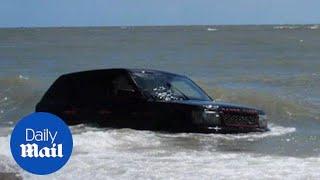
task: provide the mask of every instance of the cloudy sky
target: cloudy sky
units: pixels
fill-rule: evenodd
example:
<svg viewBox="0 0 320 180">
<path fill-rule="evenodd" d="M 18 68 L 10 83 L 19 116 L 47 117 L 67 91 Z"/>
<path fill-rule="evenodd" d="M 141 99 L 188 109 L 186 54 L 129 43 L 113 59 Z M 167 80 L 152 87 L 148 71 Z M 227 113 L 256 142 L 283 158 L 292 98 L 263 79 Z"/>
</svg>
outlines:
<svg viewBox="0 0 320 180">
<path fill-rule="evenodd" d="M 309 24 L 320 23 L 320 0 L 0 0 L 0 27 L 17 27 L 46 26 L 114 26 L 137 25 L 173 25 L 220 24 Z"/>
</svg>

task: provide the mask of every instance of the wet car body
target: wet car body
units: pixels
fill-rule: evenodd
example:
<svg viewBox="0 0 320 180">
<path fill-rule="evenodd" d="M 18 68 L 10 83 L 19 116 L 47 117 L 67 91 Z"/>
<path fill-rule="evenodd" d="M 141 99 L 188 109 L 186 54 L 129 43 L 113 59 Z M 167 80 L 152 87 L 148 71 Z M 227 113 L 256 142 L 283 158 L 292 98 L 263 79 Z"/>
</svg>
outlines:
<svg viewBox="0 0 320 180">
<path fill-rule="evenodd" d="M 56 80 L 43 97 L 36 107 L 36 112 L 50 112 L 60 117 L 69 125 L 84 123 L 96 124 L 102 127 L 125 128 L 130 128 L 144 130 L 151 130 L 177 132 L 221 133 L 232 133 L 263 132 L 268 130 L 266 114 L 261 110 L 244 106 L 218 102 L 215 101 L 190 79 L 184 76 L 161 71 L 144 69 L 106 69 L 102 70 L 96 70 L 79 72 L 63 75 Z"/>
</svg>

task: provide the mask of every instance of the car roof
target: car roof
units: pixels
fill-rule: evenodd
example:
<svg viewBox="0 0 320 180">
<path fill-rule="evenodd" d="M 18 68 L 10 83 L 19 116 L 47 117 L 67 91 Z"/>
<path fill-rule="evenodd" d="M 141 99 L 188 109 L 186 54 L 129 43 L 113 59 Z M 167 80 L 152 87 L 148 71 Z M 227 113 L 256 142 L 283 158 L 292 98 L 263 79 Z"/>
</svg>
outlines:
<svg viewBox="0 0 320 180">
<path fill-rule="evenodd" d="M 173 73 L 165 71 L 150 69 L 128 69 L 128 71 L 133 72 L 141 72 L 154 73 L 158 73 L 170 75 L 177 76 L 184 76 L 182 75 Z"/>
<path fill-rule="evenodd" d="M 61 76 L 60 77 L 68 78 L 71 77 L 81 76 L 97 74 L 112 73 L 120 73 L 131 72 L 135 73 L 142 72 L 155 73 L 159 73 L 176 76 L 183 76 L 181 75 L 172 73 L 164 71 L 157 70 L 151 69 L 135 68 L 137 69 L 123 68 L 113 68 L 109 69 L 102 69 L 90 70 L 75 72 L 64 74 Z"/>
</svg>

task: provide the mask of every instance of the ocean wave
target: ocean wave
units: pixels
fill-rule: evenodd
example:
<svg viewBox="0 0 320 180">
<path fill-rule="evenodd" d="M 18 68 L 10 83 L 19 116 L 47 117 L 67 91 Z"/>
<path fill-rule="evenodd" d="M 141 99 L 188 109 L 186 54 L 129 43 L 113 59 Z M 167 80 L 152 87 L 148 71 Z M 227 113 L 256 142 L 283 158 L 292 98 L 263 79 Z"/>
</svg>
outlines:
<svg viewBox="0 0 320 180">
<path fill-rule="evenodd" d="M 24 80 L 29 80 L 29 77 L 25 76 L 20 74 L 18 77 L 19 79 Z"/>
<path fill-rule="evenodd" d="M 231 179 L 247 178 L 251 179 L 257 177 L 265 179 L 283 179 L 283 177 L 290 179 L 315 179 L 320 177 L 320 173 L 318 170 L 318 165 L 320 162 L 320 157 L 308 158 L 298 158 L 270 156 L 258 156 L 250 154 L 209 152 L 183 152 L 179 151 L 169 156 L 161 157 L 150 155 L 136 153 L 132 154 L 124 152 L 114 152 L 109 155 L 104 156 L 100 155 L 94 156 L 88 154 L 72 158 L 70 163 L 61 171 L 53 175 L 47 176 L 50 178 L 63 178 L 68 179 L 77 176 L 81 179 L 89 178 L 102 179 L 108 178 L 127 179 L 137 178 L 146 179 L 160 179 L 170 177 L 174 179 L 206 179 L 227 177 Z M 31 176 L 24 176 L 28 179 L 38 178 L 30 175 Z"/>
<path fill-rule="evenodd" d="M 214 28 L 207 28 L 207 31 L 218 31 L 218 29 Z"/>
<path fill-rule="evenodd" d="M 263 133 L 254 133 L 236 134 L 229 134 L 225 135 L 219 134 L 213 134 L 209 136 L 215 136 L 219 138 L 230 140 L 237 140 L 241 139 L 244 140 L 253 141 L 269 137 L 282 136 L 286 134 L 293 133 L 296 131 L 296 128 L 292 127 L 288 127 L 278 126 L 274 124 L 270 123 L 272 124 L 269 124 L 270 131 Z"/>
<path fill-rule="evenodd" d="M 212 88 L 208 88 L 204 86 L 208 93 L 214 97 L 216 101 L 222 101 L 243 104 L 248 106 L 252 106 L 257 107 L 264 110 L 268 115 L 272 122 L 283 122 L 292 120 L 303 119 L 317 119 L 317 117 L 320 117 L 320 113 L 316 110 L 317 106 L 312 105 L 307 102 L 301 102 L 297 99 L 295 100 L 280 96 L 264 92 L 260 92 L 256 90 L 248 89 L 231 89 L 220 87 Z"/>
<path fill-rule="evenodd" d="M 278 87 L 304 87 L 308 86 L 317 85 L 313 82 L 320 81 L 320 75 L 317 73 L 310 73 L 308 74 L 304 74 L 285 76 L 265 75 L 245 76 L 231 77 L 227 77 L 219 79 L 217 77 L 217 81 L 224 81 L 241 83 L 245 84 L 246 83 L 254 83 L 265 84 L 269 86 Z"/>
<path fill-rule="evenodd" d="M 320 26 L 318 25 L 311 25 L 313 26 L 309 26 L 308 29 L 315 30 L 319 29 Z"/>
<path fill-rule="evenodd" d="M 320 157 L 308 158 L 298 158 L 270 156 L 258 156 L 250 154 L 227 153 L 223 154 L 215 152 L 177 152 L 169 156 L 161 157 L 136 153 L 133 154 L 124 152 L 114 152 L 109 155 L 94 155 L 90 154 L 72 157 L 70 163 L 60 171 L 46 178 L 55 178 L 72 179 L 77 176 L 80 180 L 94 177 L 96 179 L 136 179 L 161 179 L 170 177 L 174 179 L 207 179 L 228 177 L 228 179 L 238 179 L 240 178 L 251 179 L 259 177 L 261 179 L 283 179 L 283 177 L 290 179 L 316 179 L 320 177 L 320 173 L 317 168 L 320 162 Z M 40 176 L 35 176 L 23 174 L 25 179 L 40 179 Z"/>
<path fill-rule="evenodd" d="M 19 168 L 14 161 L 11 155 L 9 141 L 10 143 L 10 136 L 0 136 L 0 169 L 0 173 L 12 173 L 21 171 L 19 169 Z M 1 131 L 3 130 L 2 128 Z"/>
<path fill-rule="evenodd" d="M 94 177 L 96 179 L 115 178 L 119 179 L 136 178 L 143 178 L 159 179 L 169 177 L 176 179 L 200 179 L 228 177 L 228 179 L 251 178 L 257 177 L 264 178 L 280 179 L 284 177 L 296 179 L 311 178 L 320 178 L 320 173 L 318 167 L 320 160 L 319 156 L 302 158 L 259 154 L 247 152 L 224 152 L 213 149 L 191 148 L 186 146 L 182 146 L 178 143 L 191 143 L 193 147 L 204 145 L 200 143 L 194 144 L 197 142 L 205 141 L 208 146 L 212 146 L 212 142 L 217 140 L 236 141 L 240 139 L 244 139 L 248 141 L 275 136 L 281 136 L 295 131 L 295 129 L 272 125 L 270 133 L 257 133 L 238 135 L 225 135 L 211 134 L 213 135 L 185 133 L 173 134 L 160 133 L 148 131 L 139 131 L 128 129 L 112 130 L 104 130 L 98 129 L 87 131 L 74 135 L 74 150 L 70 160 L 62 169 L 55 173 L 47 176 L 46 178 L 61 179 L 71 179 L 75 177 L 82 179 Z M 0 137 L 0 143 L 6 146 L 1 146 L 0 155 L 4 160 L 0 162 L 1 172 L 17 172 L 25 179 L 41 179 L 42 177 L 32 175 L 23 171 L 19 168 L 15 164 L 10 154 L 8 145 L 9 137 Z M 83 125 L 76 128 L 84 129 Z"/>
<path fill-rule="evenodd" d="M 300 29 L 304 29 L 315 30 L 319 29 L 320 26 L 316 24 L 317 25 L 308 25 L 310 26 L 302 25 L 285 25 L 273 26 L 273 29 L 280 30 L 289 30 Z"/>
<path fill-rule="evenodd" d="M 33 111 L 35 104 L 39 98 L 42 94 L 38 92 L 40 86 L 38 82 L 31 79 L 27 76 L 19 74 L 21 75 L 6 77 L 1 77 L 0 80 L 0 124 L 11 125 L 23 116 Z"/>
<path fill-rule="evenodd" d="M 320 113 L 318 110 L 320 108 L 317 93 L 315 90 L 320 88 L 315 82 L 320 81 L 320 76 L 316 73 L 309 73 L 307 74 L 302 74 L 286 76 L 266 75 L 245 76 L 229 77 L 224 76 L 220 77 L 215 77 L 212 82 L 197 81 L 197 83 L 201 85 L 215 100 L 220 101 L 232 102 L 260 108 L 266 111 L 271 116 L 274 121 L 282 121 L 302 119 L 319 119 Z"/>
<path fill-rule="evenodd" d="M 282 30 L 287 30 L 287 29 L 291 30 L 301 28 L 298 26 L 285 25 L 282 25 L 278 26 L 274 26 L 273 29 Z"/>
</svg>

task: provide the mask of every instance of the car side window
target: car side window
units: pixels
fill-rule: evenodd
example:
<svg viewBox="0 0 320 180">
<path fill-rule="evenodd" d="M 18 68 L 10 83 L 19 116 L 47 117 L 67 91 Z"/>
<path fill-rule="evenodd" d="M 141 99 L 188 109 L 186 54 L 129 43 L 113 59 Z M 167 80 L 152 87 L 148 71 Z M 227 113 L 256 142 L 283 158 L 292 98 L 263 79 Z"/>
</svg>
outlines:
<svg viewBox="0 0 320 180">
<path fill-rule="evenodd" d="M 124 75 L 120 75 L 118 76 L 117 76 L 112 80 L 113 92 L 115 98 L 118 98 L 123 99 L 137 97 L 137 93 L 134 87 L 134 86 L 128 77 Z"/>
<path fill-rule="evenodd" d="M 98 74 L 84 74 L 86 75 L 79 76 L 75 78 L 73 82 L 74 90 L 73 96 L 74 96 L 73 100 L 75 104 L 84 106 L 88 106 L 94 104 L 102 104 L 106 101 L 107 101 L 111 93 L 105 85 L 106 84 L 108 83 L 107 80 L 103 79 L 102 75 Z"/>
</svg>

